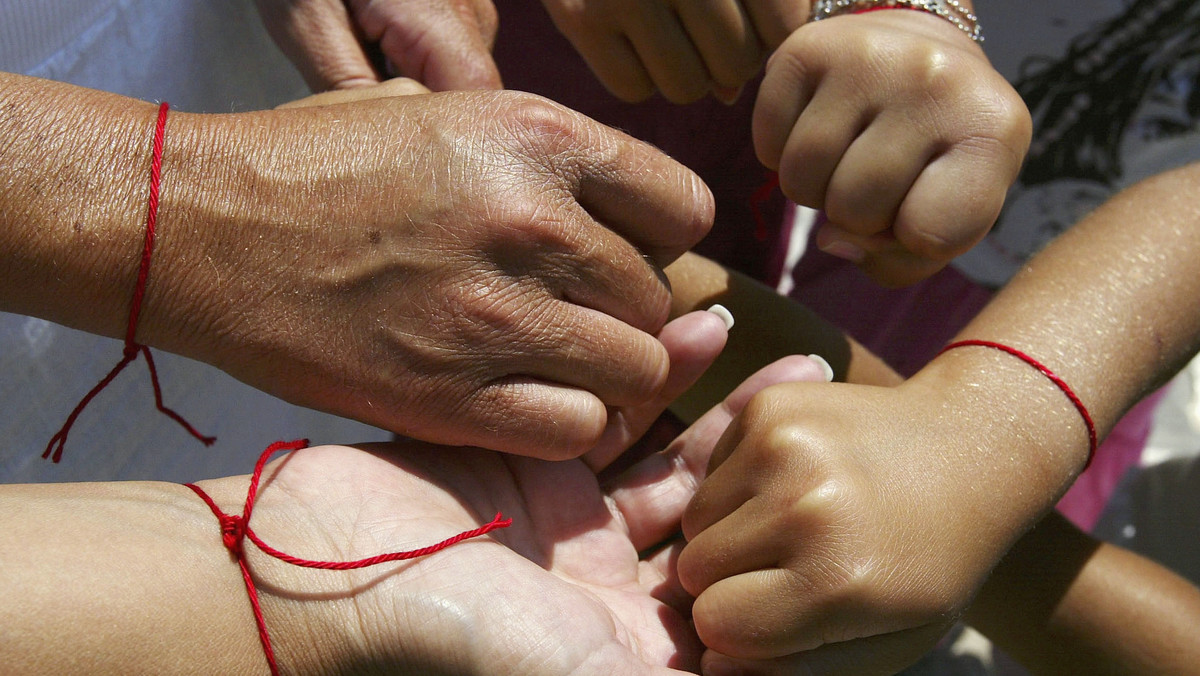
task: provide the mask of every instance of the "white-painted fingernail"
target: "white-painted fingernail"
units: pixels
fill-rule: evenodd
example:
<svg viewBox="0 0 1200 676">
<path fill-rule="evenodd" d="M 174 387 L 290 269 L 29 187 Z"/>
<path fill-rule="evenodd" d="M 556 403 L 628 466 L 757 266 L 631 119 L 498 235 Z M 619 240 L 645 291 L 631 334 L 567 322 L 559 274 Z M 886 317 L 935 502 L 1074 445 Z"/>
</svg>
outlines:
<svg viewBox="0 0 1200 676">
<path fill-rule="evenodd" d="M 830 364 L 825 359 L 818 355 L 814 354 L 811 354 L 807 356 L 817 363 L 821 368 L 827 382 L 832 382 L 834 377 L 834 372 Z"/>
<path fill-rule="evenodd" d="M 727 308 L 719 304 L 713 304 L 707 311 L 712 313 L 721 318 L 727 330 L 731 330 L 734 325 L 734 317 Z"/>
</svg>

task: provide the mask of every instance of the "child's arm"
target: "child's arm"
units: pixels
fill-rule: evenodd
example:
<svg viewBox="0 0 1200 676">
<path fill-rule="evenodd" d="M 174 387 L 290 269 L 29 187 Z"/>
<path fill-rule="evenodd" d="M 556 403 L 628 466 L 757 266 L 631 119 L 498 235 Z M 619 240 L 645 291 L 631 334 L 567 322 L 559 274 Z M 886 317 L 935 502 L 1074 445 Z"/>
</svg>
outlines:
<svg viewBox="0 0 1200 676">
<path fill-rule="evenodd" d="M 714 452 L 707 477 L 685 515 L 682 527 L 690 542 L 679 559 L 681 581 L 697 598 L 692 617 L 710 652 L 705 664 L 747 660 L 782 668 L 842 666 L 863 674 L 899 669 L 922 654 L 963 611 L 1005 552 L 1048 511 L 1086 462 L 1089 444 L 1083 416 L 1051 380 L 1022 360 L 998 350 L 970 346 L 945 353 L 904 384 L 893 388 L 801 383 L 769 387 L 751 401 Z M 1200 345 L 1200 230 L 1193 225 L 1200 211 L 1200 164 L 1152 178 L 1119 195 L 1037 256 L 959 337 L 992 340 L 1029 353 L 1068 383 L 1085 405 L 1101 438 L 1129 406 L 1184 365 Z"/>
<path fill-rule="evenodd" d="M 833 367 L 835 381 L 895 385 L 902 380 L 882 360 L 802 305 L 782 296 L 763 284 L 698 255 L 689 252 L 665 269 L 672 288 L 672 317 L 720 304 L 730 309 L 736 321 L 736 328 L 730 332 L 726 348 L 696 385 L 671 405 L 671 411 L 686 421 L 692 420 L 718 403 L 730 392 L 757 370 L 784 356 L 795 354 L 818 354 Z"/>
<path fill-rule="evenodd" d="M 827 210 L 830 220 L 817 239 L 824 250 L 859 263 L 871 276 L 890 285 L 908 284 L 928 276 L 979 241 L 992 226 L 1029 145 L 1031 125 L 1029 114 L 1017 92 L 993 67 L 967 30 L 929 11 L 895 10 L 829 16 L 816 22 L 809 19 L 813 3 L 767 0 L 715 3 L 543 0 L 558 26 L 606 86 L 621 98 L 636 102 L 658 91 L 673 102 L 689 102 L 712 92 L 722 99 L 736 98 L 739 87 L 759 73 L 765 56 L 770 55 L 754 108 L 754 143 L 760 161 L 779 172 L 783 193 L 798 203 Z M 971 3 L 958 3 L 969 13 Z"/>
<path fill-rule="evenodd" d="M 1200 589 L 1149 559 L 1085 535 L 1056 512 L 1051 512 L 1009 551 L 982 588 L 964 618 L 1037 675 L 1155 674 L 1189 676 L 1200 660 Z M 813 351 L 828 357 L 839 379 L 858 384 L 892 386 L 902 379 L 879 359 L 800 306 L 760 284 L 691 253 L 666 269 L 675 293 L 675 313 L 682 313 L 718 302 L 732 309 L 738 320 L 725 351 L 701 382 L 671 408 L 687 420 L 702 403 L 719 399 L 761 366 L 787 354 Z"/>
<path fill-rule="evenodd" d="M 984 586 L 965 618 L 1033 673 L 1057 676 L 1143 675 L 1192 676 L 1200 662 L 1200 589 L 1157 563 L 1122 548 L 1090 538 L 1057 513 L 1051 514 L 1014 546 Z"/>
</svg>

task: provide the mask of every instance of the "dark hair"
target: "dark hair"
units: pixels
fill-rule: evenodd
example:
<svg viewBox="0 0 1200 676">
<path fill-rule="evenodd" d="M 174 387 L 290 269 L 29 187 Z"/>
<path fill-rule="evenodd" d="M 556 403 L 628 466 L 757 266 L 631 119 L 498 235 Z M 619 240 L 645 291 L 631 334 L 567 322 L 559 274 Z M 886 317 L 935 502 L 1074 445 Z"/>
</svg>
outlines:
<svg viewBox="0 0 1200 676">
<path fill-rule="evenodd" d="M 1180 62 L 1200 55 L 1200 2 L 1193 0 L 1134 0 L 1123 14 L 1072 40 L 1063 59 L 1032 58 L 1023 63 L 1016 87 L 1033 115 L 1035 136 L 1019 181 L 1028 186 L 1063 178 L 1077 178 L 1112 185 L 1124 173 L 1118 153 L 1121 140 L 1141 104 L 1166 82 Z M 1164 120 L 1155 132 L 1168 137 L 1186 133 L 1195 127 L 1200 109 L 1200 89 L 1192 81 L 1185 105 L 1193 124 L 1184 126 Z"/>
</svg>

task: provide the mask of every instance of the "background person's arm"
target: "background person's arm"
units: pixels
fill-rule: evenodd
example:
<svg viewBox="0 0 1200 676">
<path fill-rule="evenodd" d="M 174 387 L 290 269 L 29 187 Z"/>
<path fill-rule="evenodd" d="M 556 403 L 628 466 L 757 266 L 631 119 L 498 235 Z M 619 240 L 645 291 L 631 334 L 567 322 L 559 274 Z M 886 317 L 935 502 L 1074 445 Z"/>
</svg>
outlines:
<svg viewBox="0 0 1200 676">
<path fill-rule="evenodd" d="M 835 380 L 853 383 L 884 385 L 898 384 L 902 379 L 875 355 L 804 306 L 781 295 L 766 285 L 699 255 L 689 252 L 665 269 L 672 288 L 672 316 L 721 304 L 730 310 L 736 322 L 730 333 L 726 348 L 695 385 L 671 404 L 671 411 L 686 421 L 692 421 L 716 404 L 759 369 L 785 356 L 797 354 L 818 354 L 832 366 Z"/>
<path fill-rule="evenodd" d="M 1057 513 L 1051 513 L 1012 548 L 981 590 L 964 618 L 1034 674 L 1049 676 L 1149 675 L 1192 676 L 1200 662 L 1200 589 L 1164 567 L 1133 552 L 1091 538 Z"/>
</svg>

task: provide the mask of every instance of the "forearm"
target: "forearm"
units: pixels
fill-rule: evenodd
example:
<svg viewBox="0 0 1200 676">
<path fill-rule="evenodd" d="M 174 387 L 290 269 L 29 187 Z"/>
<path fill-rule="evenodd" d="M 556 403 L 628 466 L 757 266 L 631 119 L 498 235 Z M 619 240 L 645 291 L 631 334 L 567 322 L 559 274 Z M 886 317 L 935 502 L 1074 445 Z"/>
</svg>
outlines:
<svg viewBox="0 0 1200 676">
<path fill-rule="evenodd" d="M 5 264 L 0 276 L 0 310 L 35 316 L 98 334 L 121 338 L 125 332 L 146 234 L 156 106 L 141 101 L 46 80 L 0 73 L 0 137 L 9 141 L 0 151 L 0 248 Z M 261 134 L 235 116 L 203 116 L 172 112 L 167 120 L 153 255 L 137 337 L 139 341 L 196 356 L 201 340 L 193 329 L 208 319 L 203 313 L 218 302 L 213 292 L 234 275 L 218 270 L 213 251 L 219 247 L 250 250 L 244 226 L 254 220 L 254 208 L 274 196 L 264 192 L 257 201 L 247 199 L 247 186 L 256 186 L 246 158 L 261 154 Z"/>
<path fill-rule="evenodd" d="M 968 611 L 967 620 L 1035 674 L 1128 674 L 1191 674 L 1200 660 L 1200 590 L 1162 566 L 1126 550 L 1093 540 L 1054 512 L 1011 549 Z"/>
<path fill-rule="evenodd" d="M 136 270 L 144 217 L 154 108 L 148 104 L 48 81 L 0 73 L 0 137 L 7 141 L 0 150 L 0 247 L 6 263 L 0 277 L 0 309 L 34 315 L 112 336 L 120 335 Z"/>
<path fill-rule="evenodd" d="M 1179 369 L 1197 351 L 1200 321 L 1196 308 L 1200 295 L 1200 230 L 1194 227 L 1198 207 L 1193 198 L 1200 184 L 1200 165 L 1150 179 L 1120 194 L 1036 256 L 957 338 L 980 339 L 1007 344 L 1037 359 L 1066 382 L 1089 411 L 1101 438 L 1132 404 Z M 1048 508 L 1084 465 L 1090 447 L 1085 422 L 1075 407 L 1049 379 L 1016 357 L 985 347 L 965 347 L 942 354 L 908 383 L 948 393 L 946 421 L 970 419 L 962 437 L 978 473 L 986 471 L 1010 505 L 1031 517 Z"/>
<path fill-rule="evenodd" d="M 672 405 L 671 410 L 687 420 L 692 420 L 719 402 L 734 388 L 757 370 L 782 357 L 795 354 L 818 354 L 829 362 L 835 372 L 835 380 L 862 384 L 895 385 L 901 379 L 877 357 L 803 306 L 780 295 L 765 285 L 695 254 L 686 254 L 666 269 L 673 293 L 672 316 L 678 316 L 694 310 L 702 310 L 718 303 L 728 308 L 734 317 L 735 324 L 723 353 L 695 386 Z"/>
<path fill-rule="evenodd" d="M 4 599 L 0 604 L 0 659 L 7 673 L 257 673 L 267 669 L 237 566 L 221 543 L 218 524 L 205 505 L 184 487 L 172 484 L 127 482 L 102 484 L 14 485 L 0 487 L 0 589 Z"/>
</svg>

